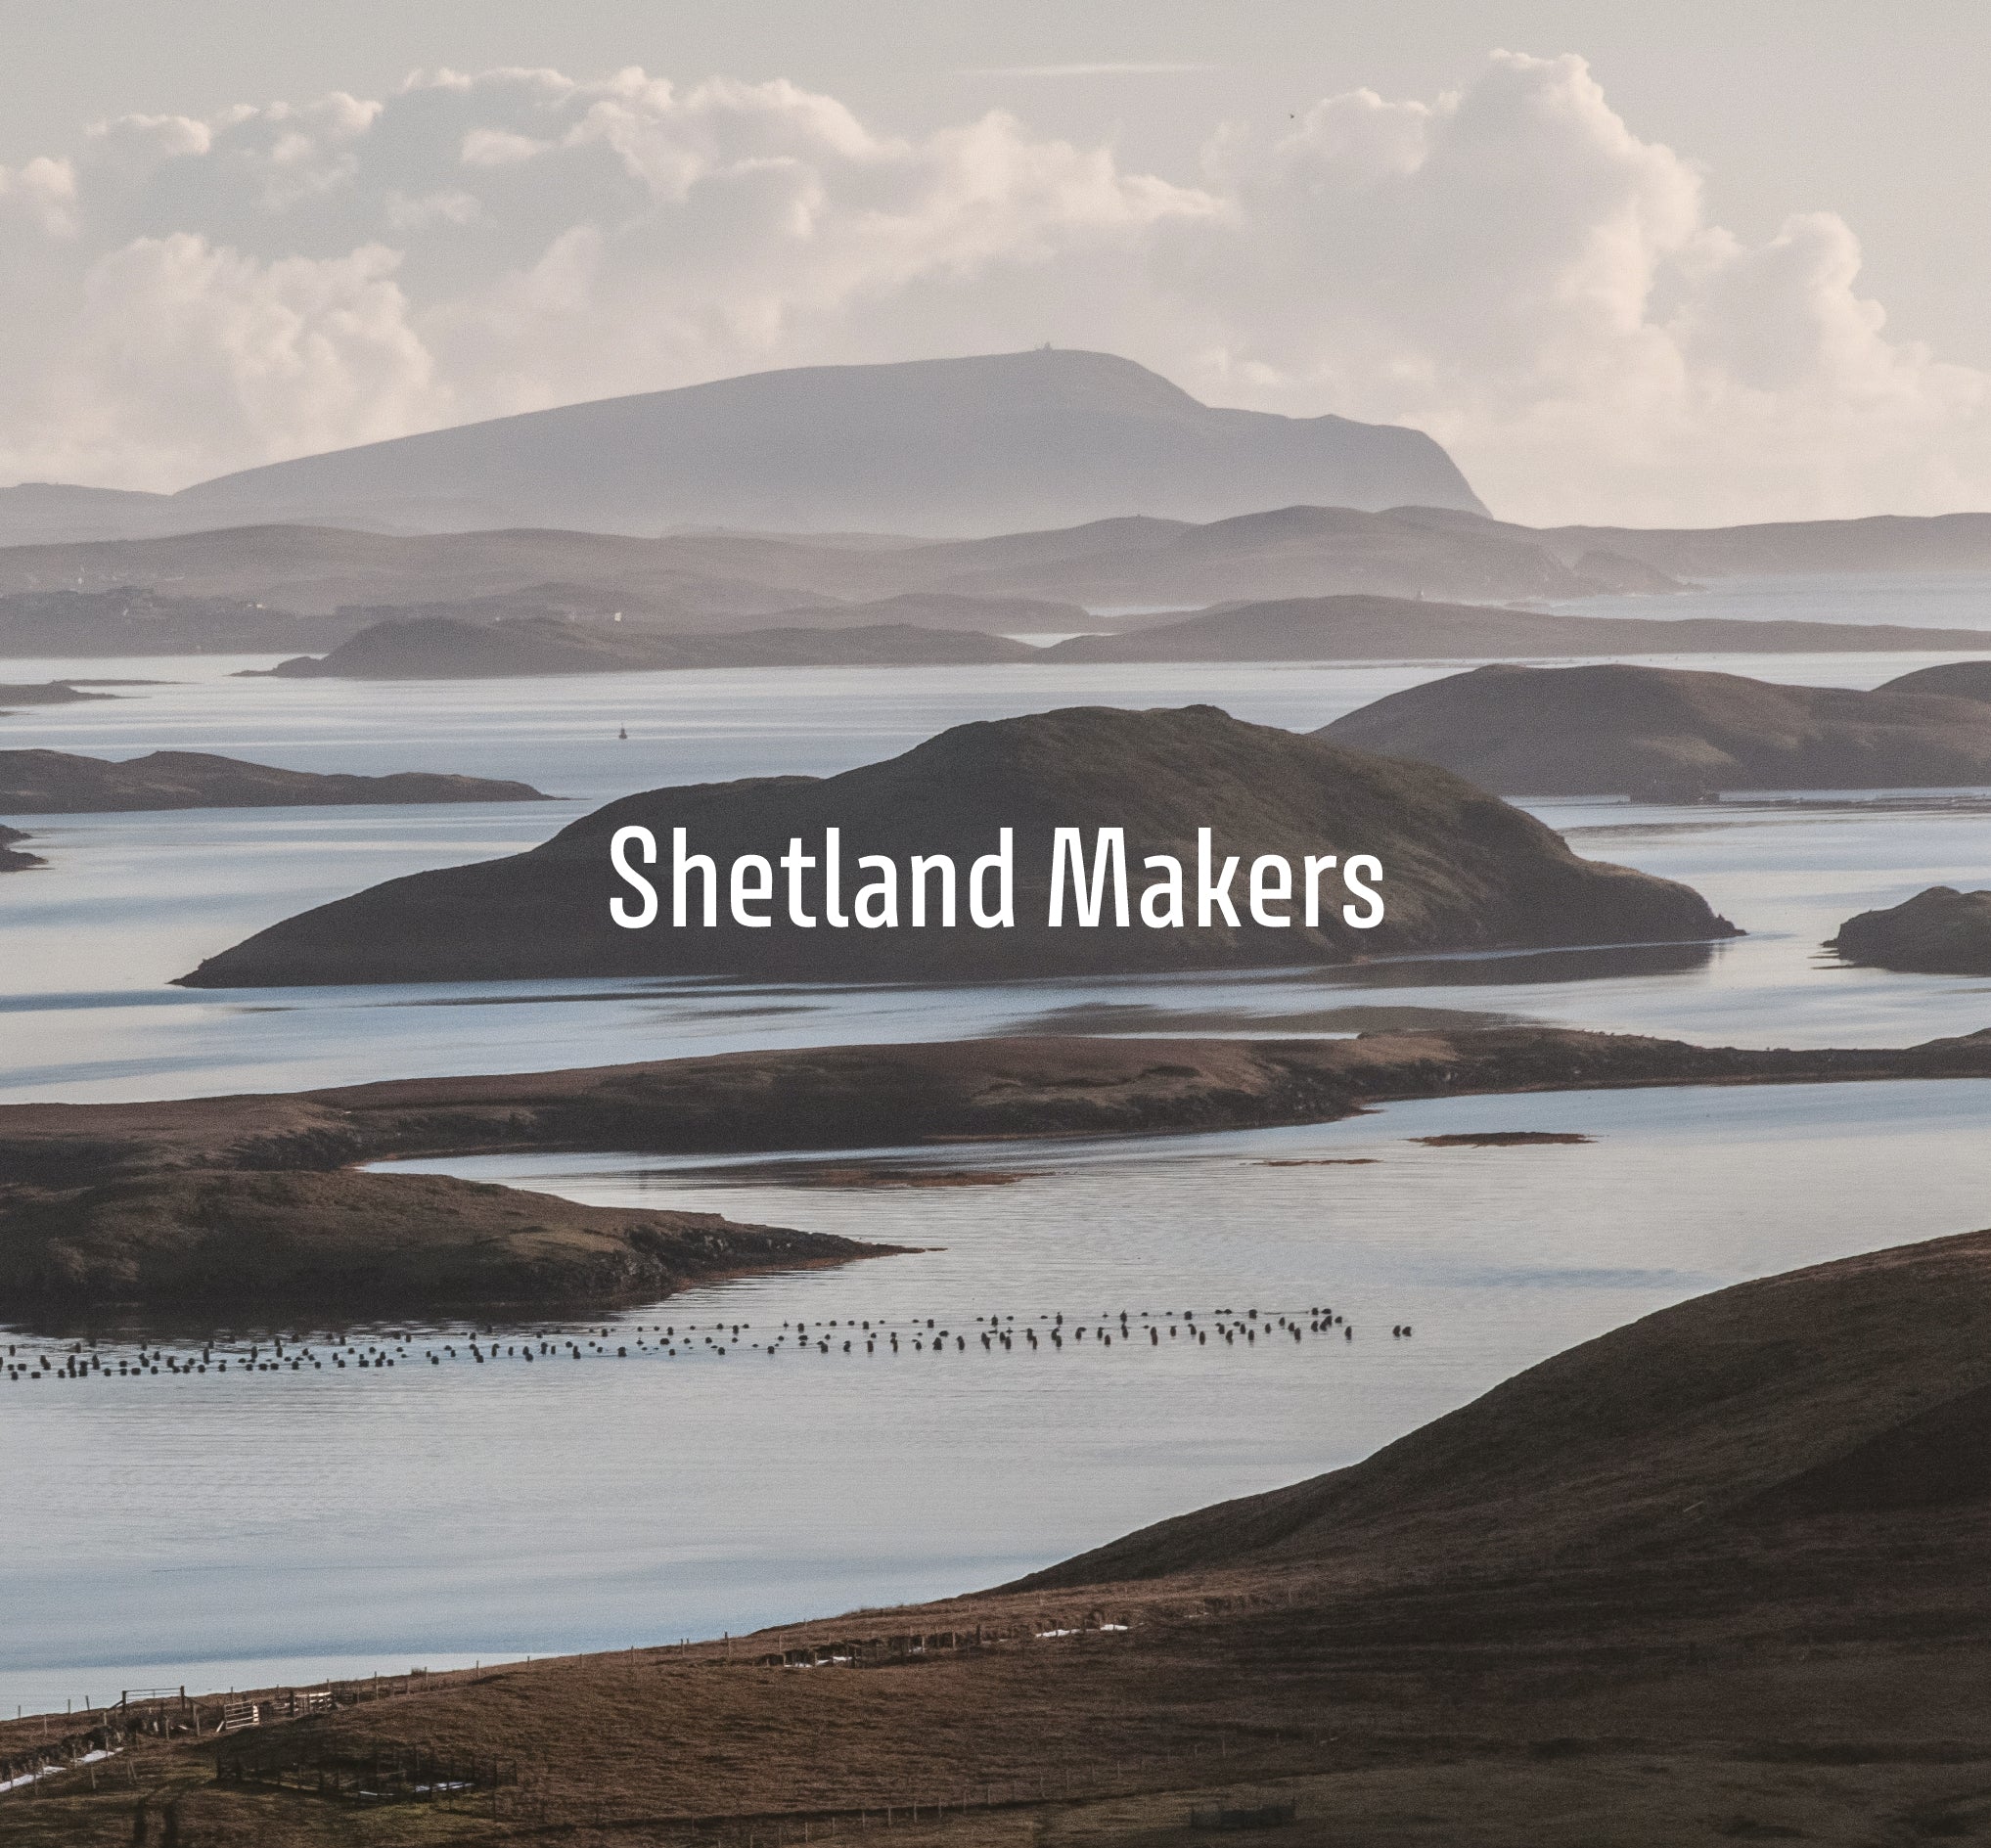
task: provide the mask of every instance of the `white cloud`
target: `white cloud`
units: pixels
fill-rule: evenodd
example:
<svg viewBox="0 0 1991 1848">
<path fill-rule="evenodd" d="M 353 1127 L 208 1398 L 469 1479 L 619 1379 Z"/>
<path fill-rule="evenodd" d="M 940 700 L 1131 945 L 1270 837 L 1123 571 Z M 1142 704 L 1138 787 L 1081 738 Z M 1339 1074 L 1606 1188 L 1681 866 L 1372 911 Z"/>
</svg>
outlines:
<svg viewBox="0 0 1991 1848">
<path fill-rule="evenodd" d="M 1518 518 L 1712 520 L 1991 505 L 1991 379 L 1890 337 L 1881 307 L 1860 294 L 1857 238 L 1833 214 L 1800 214 L 1755 246 L 1711 223 L 1694 162 L 1631 131 L 1579 60 L 1498 56 L 1459 94 L 1403 102 L 1361 91 L 1326 99 L 1270 137 L 1241 126 L 1213 134 L 1200 172 L 1171 177 L 1130 171 L 1111 150 L 1047 138 L 1000 112 L 915 139 L 882 132 L 834 100 L 785 82 L 674 85 L 633 69 L 588 83 L 540 69 L 419 75 L 392 96 L 237 108 L 209 121 L 131 116 L 93 129 L 69 155 L 0 170 L 0 473 L 167 487 L 232 467 L 481 416 L 787 364 L 1014 348 L 1048 338 L 1127 352 L 1213 401 L 1418 424 L 1447 443 L 1496 509 Z"/>
</svg>

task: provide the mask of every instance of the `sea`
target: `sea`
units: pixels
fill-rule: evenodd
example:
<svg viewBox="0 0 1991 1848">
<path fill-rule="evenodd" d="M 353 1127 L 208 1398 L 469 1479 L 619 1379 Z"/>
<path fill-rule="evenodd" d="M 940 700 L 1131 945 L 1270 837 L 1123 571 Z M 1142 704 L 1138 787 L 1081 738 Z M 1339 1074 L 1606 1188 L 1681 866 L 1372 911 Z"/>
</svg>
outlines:
<svg viewBox="0 0 1991 1848">
<path fill-rule="evenodd" d="M 812 1158 L 719 1162 L 595 1154 L 409 1164 L 599 1202 L 703 1210 L 914 1248 L 836 1270 L 742 1280 L 577 1323 L 0 1330 L 12 1366 L 59 1372 L 79 1339 L 125 1374 L 0 1382 L 0 1712 L 101 1703 L 131 1688 L 245 1688 L 709 1636 L 993 1585 L 1170 1513 L 1350 1464 L 1558 1350 L 1726 1283 L 1991 1221 L 1991 1085 L 1958 1081 L 1489 1098 L 1396 1104 L 1333 1126 L 1117 1142 L 855 1151 L 865 1186 Z M 1853 912 L 1991 874 L 1991 789 L 1742 795 L 1707 809 L 1567 800 L 1528 804 L 1581 852 L 1691 882 L 1748 934 L 1720 946 L 1406 960 L 1339 969 L 956 986 L 571 981 L 240 991 L 184 991 L 171 978 L 267 923 L 386 878 L 522 850 L 612 795 L 675 783 L 838 770 L 896 753 L 951 724 L 1073 704 L 1215 704 L 1244 719 L 1303 730 L 1466 663 L 1090 665 L 654 673 L 553 680 L 378 685 L 247 678 L 267 656 L 0 663 L 0 678 L 117 681 L 114 699 L 0 718 L 0 748 L 207 750 L 313 771 L 444 770 L 527 781 L 547 802 L 8 818 L 50 865 L 0 879 L 0 1101 L 96 1102 L 267 1091 L 400 1076 L 533 1069 L 757 1048 L 1056 1031 L 1299 1033 L 1427 1008 L 1739 1045 L 1895 1045 L 1991 1026 L 1991 981 L 1846 969 L 1821 944 Z M 1991 654 L 1991 580 L 1769 580 L 1661 600 L 1613 600 L 1598 612 L 1784 616 L 1984 628 Z M 1869 687 L 1948 654 L 1667 656 L 1667 662 L 1810 684 Z M 1517 1131 L 1583 1139 L 1463 1149 L 1421 1139 Z"/>
</svg>

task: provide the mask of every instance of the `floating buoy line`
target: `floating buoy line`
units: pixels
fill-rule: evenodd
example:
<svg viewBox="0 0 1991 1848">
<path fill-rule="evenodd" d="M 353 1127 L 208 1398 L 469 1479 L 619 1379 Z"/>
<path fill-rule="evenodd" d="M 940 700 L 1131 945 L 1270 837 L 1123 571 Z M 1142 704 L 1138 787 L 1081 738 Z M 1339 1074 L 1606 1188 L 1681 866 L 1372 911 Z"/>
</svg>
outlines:
<svg viewBox="0 0 1991 1848">
<path fill-rule="evenodd" d="M 1273 1352 L 1331 1342 L 1339 1348 L 1354 1344 L 1357 1330 L 1332 1306 L 1316 1305 L 1303 1310 L 1117 1311 L 1079 1318 L 1052 1311 L 1030 1316 L 798 1319 L 756 1330 L 751 1322 L 666 1323 L 523 1331 L 477 1326 L 423 1331 L 389 1330 L 363 1337 L 336 1332 L 168 1342 L 140 1338 L 85 1337 L 59 1341 L 15 1338 L 4 1343 L 0 1382 L 15 1384 L 91 1380 L 161 1380 L 336 1372 L 376 1375 L 391 1370 L 531 1366 L 604 1360 L 708 1360 L 759 1356 L 896 1359 L 1013 1355 Z M 1414 1335 L 1411 1324 L 1390 1324 L 1387 1339 L 1401 1341 Z"/>
</svg>

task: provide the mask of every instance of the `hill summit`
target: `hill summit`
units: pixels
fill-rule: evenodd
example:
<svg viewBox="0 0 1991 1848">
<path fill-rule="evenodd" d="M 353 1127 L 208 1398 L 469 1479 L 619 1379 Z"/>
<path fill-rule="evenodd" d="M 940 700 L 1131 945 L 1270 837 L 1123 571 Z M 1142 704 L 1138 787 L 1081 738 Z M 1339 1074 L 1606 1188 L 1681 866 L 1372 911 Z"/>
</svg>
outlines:
<svg viewBox="0 0 1991 1848">
<path fill-rule="evenodd" d="M 520 525 L 637 533 L 704 525 L 798 532 L 845 530 L 928 534 L 986 534 L 1138 514 L 1205 520 L 1302 500 L 1372 510 L 1409 503 L 1483 512 L 1460 472 L 1436 441 L 1411 428 L 1206 406 L 1151 370 L 1110 354 L 1044 348 L 1024 353 L 782 370 L 507 417 L 261 467 L 208 481 L 175 495 L 173 511 L 217 526 L 279 519 L 370 521 L 442 529 Z"/>
</svg>

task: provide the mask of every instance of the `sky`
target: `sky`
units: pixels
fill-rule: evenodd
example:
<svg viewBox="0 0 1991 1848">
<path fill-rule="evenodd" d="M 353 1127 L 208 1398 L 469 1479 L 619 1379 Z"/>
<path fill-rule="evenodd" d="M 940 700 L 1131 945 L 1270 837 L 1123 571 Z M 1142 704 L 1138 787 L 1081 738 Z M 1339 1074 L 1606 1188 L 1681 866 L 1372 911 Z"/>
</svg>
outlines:
<svg viewBox="0 0 1991 1848">
<path fill-rule="evenodd" d="M 1124 352 L 1212 403 L 1413 424 L 1444 441 L 1494 512 L 1521 520 L 1695 523 L 1991 507 L 1991 170 L 1982 119 L 1991 11 L 1946 0 L 1629 4 L 1157 0 L 1095 5 L 575 1 L 561 9 L 504 1 L 72 0 L 62 9 L 0 2 L 0 476 L 167 490 L 254 463 L 521 410 L 782 366 L 1062 345 Z"/>
</svg>

